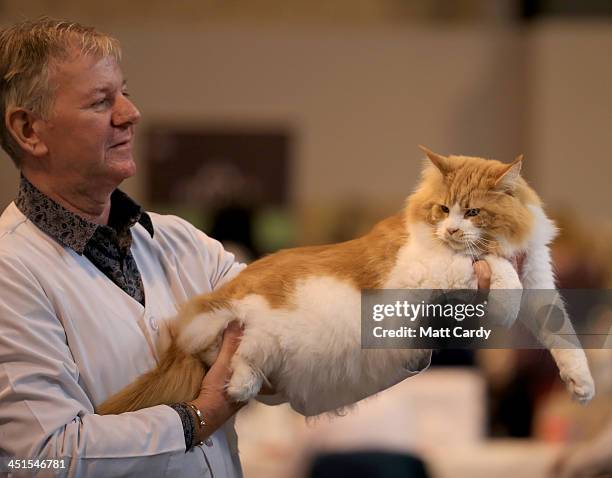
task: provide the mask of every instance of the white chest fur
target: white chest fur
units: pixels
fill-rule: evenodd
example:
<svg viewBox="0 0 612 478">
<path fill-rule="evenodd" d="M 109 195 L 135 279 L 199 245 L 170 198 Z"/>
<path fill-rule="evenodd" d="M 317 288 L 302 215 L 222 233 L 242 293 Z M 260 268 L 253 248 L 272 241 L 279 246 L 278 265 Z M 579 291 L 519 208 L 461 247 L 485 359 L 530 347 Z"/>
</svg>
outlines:
<svg viewBox="0 0 612 478">
<path fill-rule="evenodd" d="M 408 242 L 399 251 L 396 263 L 383 288 L 398 289 L 470 289 L 475 288 L 477 283 L 473 270 L 471 258 L 466 255 L 455 252 L 433 238 L 427 224 L 414 224 L 410 226 Z"/>
</svg>

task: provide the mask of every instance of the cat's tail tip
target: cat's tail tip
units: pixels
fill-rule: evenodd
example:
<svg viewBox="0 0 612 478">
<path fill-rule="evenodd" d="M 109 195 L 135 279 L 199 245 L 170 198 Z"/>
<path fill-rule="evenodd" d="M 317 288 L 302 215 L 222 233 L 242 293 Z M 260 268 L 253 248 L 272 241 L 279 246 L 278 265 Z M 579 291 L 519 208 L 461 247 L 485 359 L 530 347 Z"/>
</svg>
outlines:
<svg viewBox="0 0 612 478">
<path fill-rule="evenodd" d="M 106 400 L 103 404 L 96 408 L 96 413 L 101 415 L 118 414 L 150 407 L 162 404 L 169 404 L 192 400 L 197 396 L 201 387 L 201 383 L 205 373 L 205 366 L 198 357 L 184 352 L 173 343 L 162 357 L 157 367 L 141 376 L 137 380 Z"/>
</svg>

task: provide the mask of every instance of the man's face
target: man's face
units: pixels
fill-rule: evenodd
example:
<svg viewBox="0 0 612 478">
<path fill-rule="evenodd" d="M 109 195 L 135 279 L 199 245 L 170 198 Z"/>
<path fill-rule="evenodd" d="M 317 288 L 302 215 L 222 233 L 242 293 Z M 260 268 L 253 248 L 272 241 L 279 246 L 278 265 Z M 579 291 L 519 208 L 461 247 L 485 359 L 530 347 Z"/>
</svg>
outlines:
<svg viewBox="0 0 612 478">
<path fill-rule="evenodd" d="M 135 174 L 136 168 L 132 153 L 134 126 L 140 118 L 140 113 L 128 98 L 122 71 L 113 57 L 96 58 L 91 56 L 75 55 L 72 59 L 54 64 L 50 74 L 50 87 L 55 88 L 53 105 L 48 120 L 42 121 L 39 135 L 48 149 L 43 166 L 49 180 L 81 182 L 84 189 L 94 184 L 113 190 L 121 181 Z"/>
</svg>

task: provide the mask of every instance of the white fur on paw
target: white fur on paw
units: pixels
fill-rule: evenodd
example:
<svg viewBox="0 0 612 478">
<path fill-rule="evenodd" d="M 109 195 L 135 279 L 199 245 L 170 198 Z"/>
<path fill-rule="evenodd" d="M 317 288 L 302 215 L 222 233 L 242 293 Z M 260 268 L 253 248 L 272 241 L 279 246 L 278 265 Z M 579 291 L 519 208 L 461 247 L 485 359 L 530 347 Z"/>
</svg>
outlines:
<svg viewBox="0 0 612 478">
<path fill-rule="evenodd" d="M 583 373 L 575 372 L 567 374 L 562 373 L 560 374 L 562 379 L 565 383 L 568 390 L 572 395 L 572 398 L 582 404 L 585 404 L 593 398 L 595 394 L 595 386 L 592 377 L 588 371 Z"/>
<path fill-rule="evenodd" d="M 490 289 L 522 289 L 523 287 L 518 274 L 510 262 L 506 259 L 492 255 L 487 255 L 485 258 L 491 269 L 491 282 Z"/>
<path fill-rule="evenodd" d="M 256 396 L 259 392 L 263 383 L 263 379 L 260 374 L 256 373 L 253 369 L 243 362 L 238 362 L 235 366 L 232 376 L 227 386 L 227 394 L 234 400 L 240 402 L 245 402 Z"/>
</svg>

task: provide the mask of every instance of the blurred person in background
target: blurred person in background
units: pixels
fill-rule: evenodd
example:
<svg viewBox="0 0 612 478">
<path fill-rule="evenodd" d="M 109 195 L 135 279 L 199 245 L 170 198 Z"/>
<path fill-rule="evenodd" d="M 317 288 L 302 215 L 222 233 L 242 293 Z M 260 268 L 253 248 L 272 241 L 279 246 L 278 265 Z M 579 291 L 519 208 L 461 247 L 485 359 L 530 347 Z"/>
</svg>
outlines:
<svg viewBox="0 0 612 478">
<path fill-rule="evenodd" d="M 593 478 L 612 477 L 612 419 L 603 431 L 593 439 L 583 444 L 562 452 L 559 458 L 553 467 L 550 476 L 552 478 Z"/>
<path fill-rule="evenodd" d="M 217 209 L 213 214 L 212 223 L 209 234 L 223 244 L 224 249 L 232 253 L 239 262 L 248 264 L 257 258 L 261 255 L 256 249 L 253 237 L 253 232 L 254 212 L 248 207 L 238 204 L 231 204 Z"/>
<path fill-rule="evenodd" d="M 594 437 L 582 443 L 565 447 L 560 453 L 550 473 L 550 478 L 581 478 L 612 477 L 612 417 L 609 410 L 609 405 L 612 394 L 612 350 L 605 348 L 601 350 L 591 351 L 594 376 L 600 385 L 600 390 L 606 405 L 602 413 L 605 417 L 595 417 L 599 431 Z M 580 228 L 569 219 L 561 220 L 561 226 L 566 232 L 555 245 L 553 256 L 562 288 L 583 288 L 603 290 L 603 294 L 610 293 L 604 289 L 609 285 L 609 280 L 612 270 L 612 264 L 605 261 L 606 254 L 590 236 L 581 232 Z M 599 315 L 608 314 L 608 317 L 601 317 L 601 324 L 609 324 L 612 309 L 601 307 L 594 301 L 593 305 Z M 608 245 L 610 238 L 602 234 Z M 604 424 L 601 428 L 602 418 Z"/>
</svg>

